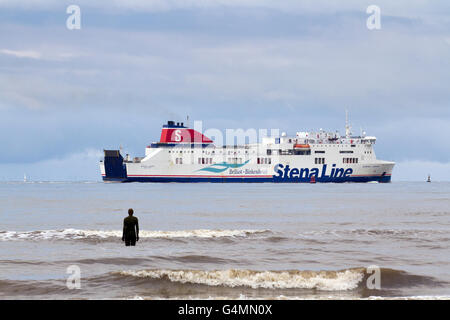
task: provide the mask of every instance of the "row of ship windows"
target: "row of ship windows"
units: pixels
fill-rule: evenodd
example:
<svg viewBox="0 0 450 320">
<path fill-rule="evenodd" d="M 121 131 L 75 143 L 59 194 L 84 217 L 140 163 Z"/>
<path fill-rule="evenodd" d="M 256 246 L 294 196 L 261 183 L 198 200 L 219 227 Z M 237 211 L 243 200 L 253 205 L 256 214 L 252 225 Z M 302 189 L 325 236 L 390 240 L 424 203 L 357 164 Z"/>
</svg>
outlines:
<svg viewBox="0 0 450 320">
<path fill-rule="evenodd" d="M 213 159 L 211 158 L 198 158 L 198 164 L 213 164 Z M 257 164 L 270 164 L 272 163 L 271 158 L 257 158 Z M 228 158 L 228 162 L 231 163 L 242 164 L 243 162 L 242 158 Z M 183 158 L 176 158 L 175 160 L 175 164 L 183 164 Z"/>
<path fill-rule="evenodd" d="M 198 164 L 213 164 L 213 159 L 211 158 L 198 158 Z M 272 163 L 271 158 L 257 158 L 257 164 L 270 164 Z M 343 158 L 343 163 L 347 164 L 350 163 L 358 163 L 358 158 Z M 242 164 L 242 158 L 228 158 L 228 162 L 231 163 L 235 163 Z M 315 158 L 315 164 L 325 164 L 325 158 Z M 176 158 L 175 161 L 176 164 L 183 164 L 183 158 Z"/>
<path fill-rule="evenodd" d="M 343 150 L 338 152 L 341 154 L 350 154 L 354 152 L 351 150 Z M 313 152 L 315 152 L 315 154 L 323 154 L 326 152 L 323 150 L 317 150 Z M 373 152 L 371 151 L 364 151 L 365 154 L 370 154 Z"/>
<path fill-rule="evenodd" d="M 272 149 L 267 149 L 267 154 L 270 155 L 273 153 L 276 154 L 304 154 L 309 156 L 310 152 L 305 152 L 299 153 L 294 151 L 299 151 L 297 150 L 290 150 L 292 149 L 284 150 L 278 149 L 270 150 Z M 181 151 L 183 150 L 177 151 L 172 151 L 170 150 L 167 152 L 172 153 L 194 153 L 194 151 L 188 152 L 190 151 Z M 353 151 L 351 150 L 341 150 L 343 151 L 338 151 L 342 154 L 349 153 L 353 153 Z M 242 153 L 240 151 L 236 152 L 237 151 L 228 151 L 228 155 L 238 154 Z M 324 154 L 326 150 L 315 150 L 314 153 L 317 154 Z M 215 150 L 213 150 L 209 152 L 205 152 L 208 154 L 215 154 Z M 371 151 L 364 151 L 365 154 L 370 154 L 373 152 Z M 249 153 L 246 149 L 245 154 Z M 204 149 L 201 153 L 205 153 Z M 253 155 L 256 151 L 252 151 Z M 220 151 L 220 154 L 222 154 L 222 151 Z M 226 154 L 225 151 L 224 154 Z"/>
<path fill-rule="evenodd" d="M 271 164 L 272 162 L 271 163 L 271 158 L 257 158 L 257 164 Z"/>
<path fill-rule="evenodd" d="M 198 164 L 213 164 L 213 159 L 211 158 L 198 158 Z M 271 158 L 257 158 L 257 164 L 271 164 Z M 343 163 L 347 164 L 352 163 L 358 163 L 358 158 L 343 158 Z M 242 164 L 242 158 L 228 158 L 228 163 L 233 163 Z M 325 164 L 325 158 L 315 158 L 315 164 Z M 176 158 L 175 161 L 176 164 L 183 164 L 183 158 Z"/>
<path fill-rule="evenodd" d="M 343 163 L 358 163 L 358 158 L 343 158 Z"/>
<path fill-rule="evenodd" d="M 212 158 L 198 158 L 198 164 L 212 164 Z"/>
<path fill-rule="evenodd" d="M 213 164 L 213 158 L 198 158 L 198 164 Z M 228 158 L 228 162 L 231 163 L 242 164 L 243 162 L 242 158 Z M 175 160 L 175 164 L 183 164 L 183 158 L 176 158 Z M 271 164 L 271 160 L 269 159 L 267 163 L 267 158 L 265 162 L 261 162 L 261 164 Z M 260 162 L 260 158 L 258 158 L 258 165 Z"/>
<path fill-rule="evenodd" d="M 347 163 L 345 164 L 352 163 L 358 163 L 358 158 L 343 158 L 343 163 Z M 325 164 L 325 158 L 315 158 L 315 164 Z"/>
<path fill-rule="evenodd" d="M 315 139 L 306 139 L 301 143 L 310 144 L 319 144 L 325 147 L 346 147 L 349 143 L 324 143 L 320 142 L 320 138 L 317 142 Z M 288 142 L 291 143 L 300 143 L 297 139 L 293 140 L 294 139 L 288 139 Z M 350 142 L 351 147 L 356 147 L 356 144 L 351 143 Z M 362 145 L 361 143 L 360 145 Z"/>
<path fill-rule="evenodd" d="M 184 150 L 177 151 L 173 151 L 169 150 L 168 153 L 194 153 L 194 151 Z M 239 152 L 233 151 L 228 151 L 228 153 L 220 151 L 220 152 L 217 153 L 224 154 L 232 155 L 235 154 L 239 154 L 242 152 L 238 151 Z M 215 154 L 215 152 L 214 150 L 205 152 L 203 149 L 202 153 L 211 154 Z M 250 152 L 246 151 L 245 150 L 245 154 L 247 154 Z M 255 151 L 251 152 L 254 153 L 255 153 Z"/>
<path fill-rule="evenodd" d="M 315 164 L 324 164 L 325 162 L 325 158 L 315 158 Z"/>
</svg>

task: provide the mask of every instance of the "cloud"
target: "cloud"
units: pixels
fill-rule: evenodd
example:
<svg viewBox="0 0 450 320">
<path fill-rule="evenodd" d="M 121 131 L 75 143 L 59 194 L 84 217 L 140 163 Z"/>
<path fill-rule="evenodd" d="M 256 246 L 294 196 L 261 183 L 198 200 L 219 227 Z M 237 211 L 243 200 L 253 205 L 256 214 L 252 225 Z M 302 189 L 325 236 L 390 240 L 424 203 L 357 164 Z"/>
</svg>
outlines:
<svg viewBox="0 0 450 320">
<path fill-rule="evenodd" d="M 20 58 L 24 58 L 39 59 L 42 57 L 41 53 L 36 51 L 28 50 L 14 50 L 4 49 L 0 49 L 0 54 L 8 55 Z"/>
<path fill-rule="evenodd" d="M 21 59 L 31 59 L 45 61 L 64 62 L 84 55 L 84 56 L 88 55 L 86 53 L 70 52 L 66 49 L 66 51 L 62 51 L 58 48 L 47 48 L 41 49 L 25 50 L 0 49 L 0 55 L 3 55 Z"/>
<path fill-rule="evenodd" d="M 116 10 L 128 10 L 154 12 L 185 9 L 242 8 L 261 8 L 282 10 L 288 12 L 319 13 L 332 13 L 355 10 L 365 10 L 369 5 L 374 4 L 372 1 L 350 0 L 343 1 L 335 0 L 286 0 L 282 1 L 276 0 L 115 0 L 106 2 L 102 1 L 80 0 L 75 1 L 81 8 L 85 7 L 90 8 L 98 8 L 111 11 Z M 406 15 L 419 14 L 423 15 L 432 13 L 445 15 L 445 11 L 449 10 L 450 6 L 446 1 L 442 1 L 430 4 L 421 0 L 400 0 L 396 1 L 384 0 L 377 0 L 375 3 L 389 14 L 402 13 Z M 0 0 L 0 6 L 6 8 L 19 8 L 39 10 L 48 10 L 54 8 L 60 8 L 62 4 L 69 5 L 69 3 L 63 3 L 59 0 Z"/>
</svg>

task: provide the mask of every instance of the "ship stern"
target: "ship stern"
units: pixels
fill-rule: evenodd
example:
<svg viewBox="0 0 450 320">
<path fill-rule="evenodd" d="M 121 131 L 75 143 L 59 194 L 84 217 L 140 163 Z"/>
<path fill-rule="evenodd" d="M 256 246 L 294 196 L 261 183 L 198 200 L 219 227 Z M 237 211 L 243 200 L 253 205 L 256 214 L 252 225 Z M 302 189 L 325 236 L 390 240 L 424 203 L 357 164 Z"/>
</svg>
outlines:
<svg viewBox="0 0 450 320">
<path fill-rule="evenodd" d="M 108 182 L 127 182 L 127 174 L 126 165 L 122 156 L 119 150 L 104 150 L 104 159 L 100 163 L 100 170 L 103 181 Z"/>
</svg>

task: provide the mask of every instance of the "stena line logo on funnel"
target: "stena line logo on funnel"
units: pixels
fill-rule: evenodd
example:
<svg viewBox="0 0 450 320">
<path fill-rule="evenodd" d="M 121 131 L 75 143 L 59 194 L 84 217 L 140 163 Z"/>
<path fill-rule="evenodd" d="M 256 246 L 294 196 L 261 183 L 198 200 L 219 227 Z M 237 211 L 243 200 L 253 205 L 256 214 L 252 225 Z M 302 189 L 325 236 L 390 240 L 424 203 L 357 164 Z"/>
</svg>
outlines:
<svg viewBox="0 0 450 320">
<path fill-rule="evenodd" d="M 273 179 L 294 180 L 303 180 L 307 181 L 311 180 L 312 175 L 313 176 L 318 179 L 323 180 L 339 180 L 339 178 L 348 178 L 353 172 L 352 168 L 343 169 L 345 168 L 337 168 L 336 164 L 332 164 L 330 170 L 327 170 L 327 165 L 325 164 L 320 168 L 292 168 L 288 165 L 278 164 L 274 166 L 274 172 L 277 174 L 273 175 Z"/>
</svg>

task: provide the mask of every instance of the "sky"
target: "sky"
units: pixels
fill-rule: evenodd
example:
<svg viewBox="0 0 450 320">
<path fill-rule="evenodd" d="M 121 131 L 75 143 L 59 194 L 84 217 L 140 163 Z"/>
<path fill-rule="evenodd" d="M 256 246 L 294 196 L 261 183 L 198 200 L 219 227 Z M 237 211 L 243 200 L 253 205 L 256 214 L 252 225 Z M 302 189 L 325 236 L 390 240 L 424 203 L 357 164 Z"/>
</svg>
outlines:
<svg viewBox="0 0 450 320">
<path fill-rule="evenodd" d="M 145 146 L 159 139 L 161 126 L 168 120 L 184 121 L 188 114 L 190 119 L 203 121 L 203 128 L 232 129 L 278 129 L 294 135 L 297 131 L 322 129 L 344 133 L 346 108 L 355 134 L 363 130 L 377 138 L 375 149 L 378 158 L 397 162 L 392 179 L 423 181 L 430 173 L 434 180 L 450 181 L 450 2 L 412 0 L 286 1 L 256 0 L 116 0 L 112 1 L 62 0 L 0 0 L 0 180 L 22 180 L 25 173 L 31 180 L 100 180 L 98 164 L 104 149 L 121 147 L 134 156 L 143 156 Z M 66 25 L 68 5 L 79 5 L 81 12 L 81 29 L 69 30 Z M 378 5 L 381 11 L 381 29 L 369 31 L 366 22 L 370 15 L 365 11 L 369 5 Z"/>
</svg>

